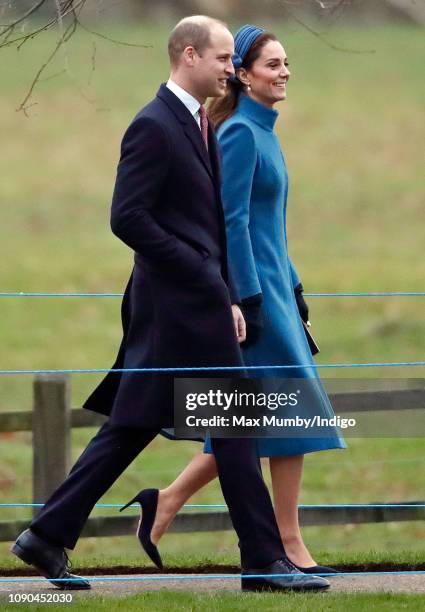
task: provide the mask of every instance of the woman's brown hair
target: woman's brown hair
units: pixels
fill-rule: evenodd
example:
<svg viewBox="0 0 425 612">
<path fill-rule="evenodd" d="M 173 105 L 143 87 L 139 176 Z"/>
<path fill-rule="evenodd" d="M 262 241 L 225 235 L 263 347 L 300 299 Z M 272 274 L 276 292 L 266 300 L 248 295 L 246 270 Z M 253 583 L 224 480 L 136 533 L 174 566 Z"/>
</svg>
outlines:
<svg viewBox="0 0 425 612">
<path fill-rule="evenodd" d="M 243 90 L 243 83 L 237 79 L 233 80 L 229 79 L 228 81 L 226 94 L 222 97 L 214 98 L 208 107 L 208 115 L 216 130 L 220 127 L 220 125 L 234 113 L 239 99 L 240 94 Z M 260 55 L 262 49 L 268 42 L 277 40 L 275 35 L 268 32 L 264 32 L 258 37 L 250 48 L 241 65 L 244 69 L 249 70 Z"/>
</svg>

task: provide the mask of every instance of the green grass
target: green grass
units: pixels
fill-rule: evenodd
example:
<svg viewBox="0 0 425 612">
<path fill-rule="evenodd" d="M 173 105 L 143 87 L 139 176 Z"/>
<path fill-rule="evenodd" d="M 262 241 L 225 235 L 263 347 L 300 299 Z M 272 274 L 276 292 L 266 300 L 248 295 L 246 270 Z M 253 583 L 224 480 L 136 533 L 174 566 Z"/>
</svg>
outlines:
<svg viewBox="0 0 425 612">
<path fill-rule="evenodd" d="M 297 26 L 279 27 L 293 70 L 286 102 L 279 107 L 278 133 L 284 149 L 290 175 L 288 232 L 291 252 L 307 292 L 384 291 L 422 291 L 425 276 L 423 206 L 423 69 L 422 30 L 411 27 L 340 28 L 327 31 L 333 43 L 360 50 L 374 49 L 374 53 L 347 54 L 334 51 Z M 69 42 L 69 74 L 39 83 L 28 118 L 15 112 L 38 66 L 54 44 L 54 35 L 36 40 L 21 49 L 0 51 L 0 131 L 3 150 L 0 188 L 3 264 L 0 271 L 0 291 L 123 291 L 132 263 L 130 251 L 109 232 L 109 208 L 121 135 L 134 113 L 154 95 L 159 82 L 167 77 L 165 46 L 167 28 L 148 26 L 110 31 L 114 37 L 154 44 L 152 49 L 120 48 L 97 39 L 97 64 L 90 83 L 92 39 L 82 33 Z M 119 298 L 22 299 L 0 298 L 1 369 L 110 367 L 120 339 Z M 322 350 L 318 363 L 424 360 L 425 350 L 423 298 L 309 298 L 313 328 Z M 423 438 L 414 439 L 348 440 L 350 448 L 307 456 L 301 503 L 342 503 L 425 499 L 423 480 Z M 424 555 L 425 524 L 417 522 L 354 526 L 313 527 L 303 530 L 306 541 L 319 562 L 377 556 Z M 196 443 L 173 443 L 158 438 L 128 470 L 101 501 L 124 502 L 141 487 L 166 485 L 187 463 L 199 447 Z M 18 433 L 14 438 L 0 437 L 0 495 L 3 502 L 31 501 L 31 435 Z M 165 559 L 183 563 L 182 548 L 188 558 L 237 559 L 236 535 L 231 533 L 170 535 L 160 543 Z M 121 556 L 130 564 L 144 562 L 135 538 L 81 539 L 73 557 L 79 565 L 99 557 L 108 565 Z M 31 407 L 31 376 L 1 376 L 0 411 Z M 420 368 L 326 371 L 326 376 L 377 377 L 424 376 Z M 100 377 L 76 374 L 72 379 L 74 405 L 79 405 Z M 223 501 L 216 482 L 194 497 L 195 504 Z M 78 431 L 73 433 L 73 456 L 77 458 L 93 431 Z M 28 509 L 1 510 L 0 520 L 29 517 Z M 0 564 L 9 564 L 8 544 L 0 544 Z M 64 67 L 62 57 L 48 70 L 51 75 Z M 191 605 L 201 606 L 196 596 Z"/>
<path fill-rule="evenodd" d="M 376 550 L 370 549 L 357 552 L 341 550 L 331 551 L 324 549 L 316 551 L 317 557 L 324 564 L 334 565 L 341 571 L 378 571 L 390 571 L 396 567 L 407 571 L 422 570 L 425 562 L 422 551 L 407 550 Z M 126 537 L 118 539 L 99 538 L 97 542 L 110 551 L 107 558 L 108 562 L 106 566 L 104 554 L 91 554 L 77 551 L 72 560 L 74 571 L 94 575 L 101 573 L 98 568 L 115 568 L 116 573 L 126 573 L 127 569 L 130 573 L 153 573 L 157 572 L 148 558 L 143 554 L 135 543 L 135 538 Z M 239 559 L 235 550 L 230 550 L 212 555 L 208 546 L 212 542 L 201 542 L 208 545 L 202 552 L 199 548 L 191 552 L 182 552 L 182 547 L 164 555 L 166 566 L 166 572 L 175 573 L 191 570 L 196 573 L 212 573 L 235 572 L 239 566 Z M 34 575 L 34 570 L 24 564 L 12 554 L 1 559 L 1 572 L 11 576 L 15 571 L 17 575 Z M 223 537 L 222 533 L 214 536 Z"/>
<path fill-rule="evenodd" d="M 368 609 L 389 611 L 416 610 L 422 606 L 424 598 L 420 595 L 396 594 L 334 594 L 330 593 L 305 595 L 297 594 L 234 594 L 230 593 L 222 594 L 191 593 L 163 591 L 159 593 L 146 593 L 118 598 L 114 598 L 103 596 L 87 598 L 76 596 L 72 605 L 72 610 L 81 610 L 89 608 L 92 612 L 103 609 L 114 610 L 138 610 L 142 609 L 151 611 L 176 610 L 189 610 L 193 612 L 199 612 L 207 609 L 212 612 L 228 610 L 234 612 L 244 612 L 249 609 L 255 608 L 270 611 L 291 611 L 296 609 L 302 612 L 309 612 L 313 609 L 319 612 L 333 610 L 338 611 L 342 609 L 352 611 Z M 19 604 L 19 609 L 30 610 L 45 610 L 46 606 L 34 604 Z M 63 608 L 64 604 L 59 605 L 49 605 L 49 609 L 59 610 Z M 8 612 L 17 608 L 6 604 L 3 609 Z"/>
</svg>

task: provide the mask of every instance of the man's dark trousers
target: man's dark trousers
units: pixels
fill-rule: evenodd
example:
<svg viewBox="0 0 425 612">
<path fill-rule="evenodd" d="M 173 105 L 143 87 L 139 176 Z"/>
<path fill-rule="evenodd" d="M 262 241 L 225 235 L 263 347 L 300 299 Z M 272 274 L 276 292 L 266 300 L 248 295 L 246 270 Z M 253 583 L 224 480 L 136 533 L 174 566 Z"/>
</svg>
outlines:
<svg viewBox="0 0 425 612">
<path fill-rule="evenodd" d="M 53 545 L 74 548 L 79 536 L 94 505 L 136 457 L 157 435 L 157 431 L 115 426 L 106 422 L 90 442 L 72 469 L 68 477 L 53 494 L 30 526 L 35 533 Z M 260 568 L 285 555 L 279 534 L 268 491 L 260 474 L 261 470 L 259 460 L 252 448 L 252 439 L 213 439 L 212 444 L 217 464 L 221 486 L 240 544 L 242 566 L 246 568 Z"/>
</svg>

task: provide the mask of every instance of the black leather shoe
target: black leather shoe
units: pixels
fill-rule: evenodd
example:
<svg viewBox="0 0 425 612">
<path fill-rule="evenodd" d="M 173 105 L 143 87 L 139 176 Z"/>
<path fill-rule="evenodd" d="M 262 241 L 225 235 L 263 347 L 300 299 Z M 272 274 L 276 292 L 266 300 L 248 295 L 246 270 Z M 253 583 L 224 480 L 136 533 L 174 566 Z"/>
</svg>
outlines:
<svg viewBox="0 0 425 612">
<path fill-rule="evenodd" d="M 241 586 L 243 591 L 284 591 L 282 590 L 304 591 L 323 590 L 329 588 L 330 584 L 329 581 L 321 577 L 303 574 L 287 559 L 279 559 L 265 567 L 257 569 L 250 569 L 242 570 Z M 263 577 L 248 578 L 249 575 L 254 576 L 262 575 Z M 278 574 L 281 576 L 272 576 Z M 271 575 L 269 577 L 263 575 Z"/>
<path fill-rule="evenodd" d="M 161 570 L 163 569 L 163 565 L 161 557 L 157 548 L 151 541 L 151 532 L 155 518 L 157 509 L 159 490 L 157 489 L 145 489 L 140 492 L 130 501 L 119 510 L 121 512 L 132 504 L 137 502 L 141 505 L 142 511 L 142 516 L 140 520 L 137 532 L 137 536 L 141 545 L 154 564 Z"/>
<path fill-rule="evenodd" d="M 45 577 L 53 584 L 62 590 L 79 589 L 91 589 L 90 583 L 82 577 L 73 575 L 69 572 L 70 566 L 70 562 L 64 548 L 50 545 L 29 529 L 21 533 L 12 547 L 11 552 L 28 564 L 33 566 L 39 573 Z"/>
<path fill-rule="evenodd" d="M 336 569 L 328 566 L 324 566 L 318 565 L 307 567 L 298 566 L 298 565 L 291 561 L 295 568 L 302 572 L 306 574 L 313 574 L 317 575 L 324 574 L 336 574 L 339 572 Z"/>
</svg>

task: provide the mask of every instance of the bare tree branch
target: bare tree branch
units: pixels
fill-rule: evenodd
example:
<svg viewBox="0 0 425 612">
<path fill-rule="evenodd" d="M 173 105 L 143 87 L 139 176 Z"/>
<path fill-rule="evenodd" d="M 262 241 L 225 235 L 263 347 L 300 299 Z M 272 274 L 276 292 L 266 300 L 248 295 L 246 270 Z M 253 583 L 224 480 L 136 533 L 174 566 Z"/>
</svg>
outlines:
<svg viewBox="0 0 425 612">
<path fill-rule="evenodd" d="M 42 65 L 37 72 L 25 97 L 16 110 L 18 111 L 23 111 L 28 116 L 26 111 L 28 108 L 27 103 L 31 96 L 36 86 L 39 81 L 42 74 L 51 62 L 61 47 L 68 38 L 67 37 L 75 32 L 76 24 L 73 20 L 69 25 L 63 32 L 52 52 L 47 59 Z"/>
<path fill-rule="evenodd" d="M 0 48 L 16 45 L 18 50 L 24 45 L 43 33 L 55 27 L 59 28 L 60 36 L 54 48 L 46 60 L 40 67 L 35 75 L 26 95 L 16 110 L 21 111 L 28 117 L 28 109 L 33 105 L 28 103 L 38 83 L 43 80 L 42 75 L 46 69 L 51 63 L 61 48 L 65 50 L 65 70 L 72 79 L 68 65 L 68 56 L 66 52 L 66 44 L 73 35 L 78 27 L 94 36 L 98 37 L 118 45 L 142 48 L 152 47 L 152 45 L 147 45 L 132 43 L 111 38 L 86 26 L 80 19 L 81 12 L 85 5 L 87 0 L 53 0 L 55 8 L 54 16 L 47 17 L 44 23 L 28 32 L 13 36 L 17 24 L 23 24 L 34 15 L 46 4 L 46 0 L 37 0 L 26 13 L 4 26 L 0 33 Z M 92 67 L 88 82 L 89 85 L 95 69 L 96 53 L 96 47 L 93 42 Z M 78 87 L 81 95 L 91 103 L 95 102 Z M 66 26 L 65 19 L 70 19 L 70 23 Z"/>
<path fill-rule="evenodd" d="M 1 39 L 4 33 L 0 32 L 0 48 L 3 47 L 10 46 L 18 42 L 22 43 L 18 47 L 18 49 L 29 40 L 34 38 L 41 33 L 50 29 L 58 24 L 59 20 L 64 18 L 77 9 L 82 9 L 86 1 L 87 0 L 65 0 L 65 2 L 60 15 L 56 14 L 56 16 L 52 19 L 37 29 L 10 40 L 8 40 L 9 33 L 5 41 L 1 41 Z"/>
<path fill-rule="evenodd" d="M 338 46 L 331 42 L 326 39 L 322 34 L 300 19 L 289 9 L 285 0 L 280 0 L 280 2 L 283 6 L 283 8 L 292 19 L 324 44 L 330 48 L 336 51 L 353 54 L 372 54 L 376 52 L 376 50 L 372 49 L 367 50 L 363 49 L 352 49 Z"/>
<path fill-rule="evenodd" d="M 5 34 L 11 27 L 12 29 L 20 23 L 26 20 L 27 19 L 38 10 L 39 10 L 46 1 L 47 0 L 40 0 L 36 4 L 31 7 L 25 14 L 10 24 L 0 24 L 0 27 L 2 27 L 6 28 L 6 31 L 1 33 L 1 35 Z"/>
<path fill-rule="evenodd" d="M 12 45 L 19 42 L 23 44 L 45 31 L 59 24 L 68 14 L 73 14 L 73 18 L 77 21 L 79 26 L 84 30 L 93 35 L 118 45 L 141 48 L 152 48 L 152 45 L 146 45 L 135 43 L 130 43 L 125 41 L 114 39 L 92 29 L 88 27 L 80 21 L 76 14 L 77 9 L 80 13 L 87 0 L 65 0 L 61 9 L 57 8 L 55 17 L 39 28 L 10 40 L 1 40 L 7 31 L 0 32 L 0 48 Z M 55 0 L 57 7 L 61 4 Z M 10 25 L 14 27 L 15 23 Z"/>
<path fill-rule="evenodd" d="M 79 26 L 84 30 L 91 34 L 118 45 L 123 46 L 142 48 L 152 48 L 154 45 L 146 45 L 135 43 L 129 43 L 124 41 L 113 39 L 103 34 L 93 30 L 89 28 L 79 21 Z"/>
</svg>

